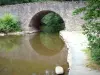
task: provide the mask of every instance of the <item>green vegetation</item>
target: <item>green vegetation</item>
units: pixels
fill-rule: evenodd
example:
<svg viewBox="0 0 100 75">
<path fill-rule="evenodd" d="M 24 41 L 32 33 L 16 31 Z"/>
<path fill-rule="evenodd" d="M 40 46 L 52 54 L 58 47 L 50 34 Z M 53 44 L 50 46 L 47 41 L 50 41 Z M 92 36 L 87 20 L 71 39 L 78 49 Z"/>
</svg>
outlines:
<svg viewBox="0 0 100 75">
<path fill-rule="evenodd" d="M 92 59 L 91 56 L 91 50 L 89 48 L 85 48 L 87 49 L 83 50 L 88 57 L 87 60 L 88 60 L 86 66 L 92 69 L 99 70 L 100 70 L 100 65 L 96 64 Z"/>
<path fill-rule="evenodd" d="M 6 33 L 11 32 L 20 31 L 21 29 L 19 21 L 16 19 L 15 18 L 15 17 L 10 14 L 6 13 L 8 14 L 6 14 L 1 18 L 0 19 L 0 32 Z"/>
<path fill-rule="evenodd" d="M 0 0 L 0 5 L 6 5 L 13 4 L 26 3 L 32 2 L 36 2 L 49 1 L 65 1 L 63 0 Z"/>
<path fill-rule="evenodd" d="M 84 14 L 83 19 L 85 20 L 85 24 L 83 26 L 84 34 L 86 34 L 89 42 L 89 48 L 91 51 L 91 57 L 94 62 L 98 64 L 100 64 L 100 0 L 87 0 L 86 6 L 75 10 L 74 13 L 74 15 L 84 12 L 82 13 Z"/>
<path fill-rule="evenodd" d="M 59 33 L 59 31 L 64 30 L 65 26 L 64 27 L 64 23 L 61 17 L 57 14 L 52 12 L 53 13 L 49 13 L 42 18 L 41 23 L 42 21 L 42 25 L 41 29 L 43 32 L 52 33 Z"/>
</svg>

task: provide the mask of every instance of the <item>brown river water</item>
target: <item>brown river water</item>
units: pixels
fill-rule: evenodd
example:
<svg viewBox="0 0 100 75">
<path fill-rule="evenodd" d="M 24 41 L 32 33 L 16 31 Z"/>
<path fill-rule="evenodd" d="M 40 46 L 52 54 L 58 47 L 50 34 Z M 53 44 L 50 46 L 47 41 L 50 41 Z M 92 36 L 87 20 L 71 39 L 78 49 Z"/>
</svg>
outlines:
<svg viewBox="0 0 100 75">
<path fill-rule="evenodd" d="M 32 34 L 20 36 L 4 36 L 0 37 L 0 75 L 56 75 L 54 70 L 57 65 L 58 67 L 58 65 L 63 67 L 65 71 L 65 74 L 63 75 L 68 75 L 68 71 L 69 65 L 67 61 L 68 52 L 67 47 L 63 40 L 62 41 L 62 37 L 58 34 L 51 34 L 35 33 L 37 34 Z"/>
<path fill-rule="evenodd" d="M 82 50 L 86 48 L 88 43 L 86 36 L 85 36 L 80 32 L 73 32 L 63 31 L 59 34 L 50 34 L 36 33 L 27 35 L 19 36 L 4 36 L 0 37 L 0 75 L 56 75 L 55 72 L 55 67 L 58 66 L 58 65 L 63 67 L 65 72 L 65 74 L 63 75 L 100 75 L 100 71 L 92 69 L 88 67 L 86 67 L 87 60 L 87 56 L 86 55 Z"/>
</svg>

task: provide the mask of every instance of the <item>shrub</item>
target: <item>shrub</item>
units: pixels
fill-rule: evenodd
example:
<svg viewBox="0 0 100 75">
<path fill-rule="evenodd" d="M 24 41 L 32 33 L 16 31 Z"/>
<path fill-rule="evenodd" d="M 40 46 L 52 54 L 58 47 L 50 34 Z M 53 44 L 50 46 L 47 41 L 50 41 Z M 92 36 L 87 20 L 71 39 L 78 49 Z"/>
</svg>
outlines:
<svg viewBox="0 0 100 75">
<path fill-rule="evenodd" d="M 19 21 L 16 19 L 15 18 L 15 17 L 10 14 L 6 13 L 8 14 L 6 14 L 1 18 L 0 19 L 0 32 L 2 32 L 6 33 L 11 32 L 20 31 L 21 30 Z"/>
<path fill-rule="evenodd" d="M 100 64 L 100 0 L 87 0 L 87 2 L 86 6 L 75 10 L 74 13 L 74 14 L 78 14 L 82 12 L 83 12 L 84 15 L 83 18 L 85 20 L 85 24 L 83 26 L 84 34 L 86 34 L 89 42 L 89 48 L 91 51 L 91 56 L 92 60 L 93 60 L 98 64 Z"/>
<path fill-rule="evenodd" d="M 42 26 L 41 29 L 43 32 L 52 33 L 56 33 L 64 29 L 65 28 L 64 23 L 61 17 L 57 14 L 52 12 L 53 13 L 50 13 L 44 16 L 41 21 L 42 22 Z"/>
</svg>

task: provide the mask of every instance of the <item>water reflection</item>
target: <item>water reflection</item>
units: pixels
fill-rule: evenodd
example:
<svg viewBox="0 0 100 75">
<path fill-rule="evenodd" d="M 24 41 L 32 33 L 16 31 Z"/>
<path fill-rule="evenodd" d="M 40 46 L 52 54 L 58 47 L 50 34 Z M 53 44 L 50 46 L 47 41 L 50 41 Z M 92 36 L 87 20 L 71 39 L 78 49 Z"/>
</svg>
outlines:
<svg viewBox="0 0 100 75">
<path fill-rule="evenodd" d="M 8 52 L 13 50 L 19 47 L 17 46 L 19 45 L 21 40 L 21 36 L 12 36 L 8 37 L 10 36 L 6 36 L 4 37 L 0 37 L 0 51 L 4 51 Z"/>
<path fill-rule="evenodd" d="M 60 37 L 59 34 L 49 34 L 39 33 L 41 34 L 37 34 L 30 39 L 30 42 L 33 49 L 38 53 L 42 55 L 49 56 L 50 56 L 54 55 L 58 53 L 63 49 L 64 45 L 65 45 L 63 41 Z"/>
<path fill-rule="evenodd" d="M 66 73 L 64 74 L 67 75 L 68 72 L 68 68 L 69 67 L 67 62 L 67 50 L 66 49 L 67 49 L 65 44 L 64 44 L 63 40 L 60 37 L 58 34 L 55 34 L 55 35 L 49 35 L 47 34 L 45 35 L 45 34 L 40 34 L 40 33 L 34 35 L 27 35 L 27 36 L 16 37 L 16 36 L 14 36 L 12 37 L 12 36 L 4 36 L 4 37 L 0 37 L 0 47 L 2 48 L 0 49 L 0 75 L 57 75 L 55 74 L 54 69 L 55 69 L 56 65 L 59 65 L 63 67 Z M 11 48 L 11 50 L 10 51 L 6 52 L 8 48 Z M 11 47 L 9 45 L 13 46 L 13 48 Z M 3 43 L 1 43 L 1 40 Z M 6 43 L 6 44 L 3 44 L 3 43 Z M 2 46 L 2 44 L 5 46 Z M 5 50 L 3 48 L 5 48 Z M 17 49 L 14 49 L 17 48 Z M 12 44 L 12 43 L 14 43 Z M 15 45 L 17 45 L 15 46 Z M 18 46 L 16 47 L 16 46 Z M 4 41 L 4 42 L 3 41 Z M 14 45 L 13 45 L 14 44 Z"/>
</svg>

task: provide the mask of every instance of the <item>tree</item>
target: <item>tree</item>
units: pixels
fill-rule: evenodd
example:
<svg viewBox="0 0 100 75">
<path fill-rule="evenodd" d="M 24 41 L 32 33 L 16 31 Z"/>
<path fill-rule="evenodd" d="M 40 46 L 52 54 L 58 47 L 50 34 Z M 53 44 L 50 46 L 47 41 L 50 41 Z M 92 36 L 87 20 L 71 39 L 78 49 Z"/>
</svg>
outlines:
<svg viewBox="0 0 100 75">
<path fill-rule="evenodd" d="M 49 13 L 42 18 L 41 23 L 42 21 L 42 25 L 41 29 L 43 32 L 52 33 L 59 33 L 60 31 L 65 29 L 64 21 L 62 19 L 59 15 L 53 12 Z"/>
<path fill-rule="evenodd" d="M 91 51 L 91 56 L 92 60 L 96 62 L 98 64 L 100 64 L 100 0 L 87 0 L 86 2 L 86 6 L 75 10 L 73 13 L 75 15 L 80 13 L 84 13 L 83 14 L 82 20 L 83 18 L 85 20 L 85 24 L 83 26 L 84 34 L 86 34 L 89 42 L 89 48 Z"/>
</svg>

